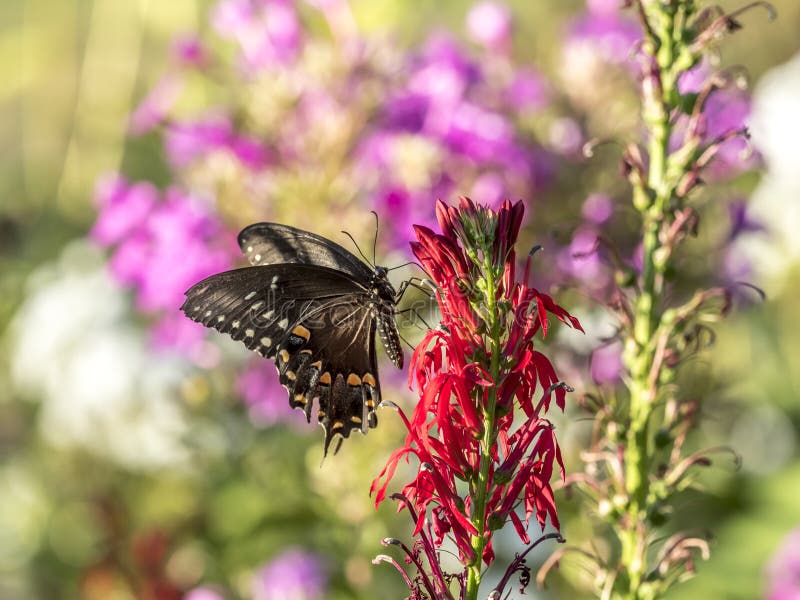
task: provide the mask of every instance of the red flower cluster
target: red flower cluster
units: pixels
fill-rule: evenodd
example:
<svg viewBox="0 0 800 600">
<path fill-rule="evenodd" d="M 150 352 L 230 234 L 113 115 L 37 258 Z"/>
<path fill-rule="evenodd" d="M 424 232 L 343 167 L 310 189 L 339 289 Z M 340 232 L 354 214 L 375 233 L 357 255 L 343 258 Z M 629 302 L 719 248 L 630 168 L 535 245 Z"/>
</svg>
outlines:
<svg viewBox="0 0 800 600">
<path fill-rule="evenodd" d="M 421 464 L 415 478 L 402 489 L 402 497 L 417 518 L 415 537 L 429 519 L 437 546 L 448 535 L 455 543 L 465 564 L 479 564 L 478 553 L 487 565 L 493 561 L 491 534 L 511 520 L 523 542 L 531 543 L 525 529 L 533 513 L 543 528 L 548 515 L 554 527 L 560 527 L 549 479 L 557 462 L 563 479 L 563 464 L 552 425 L 544 416 L 553 397 L 563 410 L 567 386 L 560 382 L 547 356 L 534 349 L 534 336 L 548 333 L 548 314 L 580 330 L 580 323 L 546 295 L 527 285 L 530 266 L 529 255 L 523 281 L 516 281 L 514 248 L 525 207 L 506 201 L 497 212 L 462 198 L 458 208 L 437 202 L 437 217 L 443 234 L 416 225 L 417 242 L 412 243 L 413 251 L 437 287 L 436 296 L 442 317 L 439 328 L 429 331 L 412 356 L 409 385 L 416 384 L 421 396 L 410 419 L 400 412 L 409 432 L 402 447 L 395 451 L 372 486 L 377 504 L 385 499 L 386 489 L 402 458 L 415 455 Z M 515 511 L 521 501 L 524 507 L 524 518 Z"/>
</svg>

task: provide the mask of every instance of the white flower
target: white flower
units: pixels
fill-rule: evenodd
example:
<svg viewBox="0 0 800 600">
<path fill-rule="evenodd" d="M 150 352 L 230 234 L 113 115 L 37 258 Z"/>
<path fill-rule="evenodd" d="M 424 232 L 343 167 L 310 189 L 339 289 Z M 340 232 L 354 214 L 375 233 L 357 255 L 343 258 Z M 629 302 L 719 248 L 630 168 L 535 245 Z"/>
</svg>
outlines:
<svg viewBox="0 0 800 600">
<path fill-rule="evenodd" d="M 178 360 L 154 355 L 148 347 L 144 332 L 126 319 L 129 312 L 125 293 L 114 284 L 106 273 L 102 254 L 85 242 L 75 242 L 66 248 L 58 264 L 41 268 L 31 276 L 27 298 L 13 320 L 10 329 L 12 385 L 23 394 L 42 403 L 39 420 L 42 435 L 55 446 L 65 448 L 78 446 L 130 468 L 150 468 L 183 463 L 188 456 L 181 442 L 188 429 L 175 391 L 187 367 Z"/>
<path fill-rule="evenodd" d="M 800 258 L 800 236 L 796 236 L 800 225 L 800 182 L 796 174 L 800 171 L 800 110 L 800 53 L 783 65 L 774 68 L 764 75 L 755 90 L 750 124 L 753 142 L 765 159 L 767 171 L 762 181 L 752 195 L 748 208 L 751 218 L 767 226 L 768 236 L 742 236 L 735 244 L 734 251 L 742 253 L 760 274 L 767 279 L 769 295 L 777 294 L 791 268 Z"/>
</svg>

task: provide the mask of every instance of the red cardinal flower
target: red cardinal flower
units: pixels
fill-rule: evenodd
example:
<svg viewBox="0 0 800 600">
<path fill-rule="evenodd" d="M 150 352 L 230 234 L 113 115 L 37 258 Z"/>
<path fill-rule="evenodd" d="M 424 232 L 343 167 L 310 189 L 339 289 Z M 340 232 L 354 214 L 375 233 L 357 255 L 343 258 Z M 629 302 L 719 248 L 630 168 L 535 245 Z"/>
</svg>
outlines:
<svg viewBox="0 0 800 600">
<path fill-rule="evenodd" d="M 555 528 L 560 528 L 550 482 L 556 463 L 563 479 L 564 469 L 553 426 L 545 416 L 553 398 L 562 410 L 569 387 L 559 380 L 549 359 L 535 348 L 536 335 L 547 336 L 550 316 L 580 330 L 579 322 L 550 298 L 527 284 L 531 256 L 527 259 L 523 281 L 516 280 L 514 247 L 525 207 L 506 201 L 497 212 L 463 197 L 456 208 L 438 201 L 436 213 L 442 233 L 415 225 L 417 240 L 410 246 L 434 283 L 442 321 L 437 329 L 429 331 L 412 356 L 409 382 L 419 390 L 419 400 L 410 419 L 400 412 L 409 432 L 402 447 L 394 452 L 371 488 L 380 504 L 400 460 L 415 456 L 420 466 L 414 479 L 404 486 L 398 497 L 416 519 L 415 535 L 438 546 L 448 537 L 455 543 L 466 570 L 459 578 L 468 598 L 481 580 L 481 563 L 493 563 L 492 534 L 510 521 L 525 544 L 530 543 L 526 528 L 533 515 L 543 529 L 548 517 Z M 444 580 L 438 583 L 435 568 L 424 580 L 434 588 L 426 590 L 436 597 L 451 597 Z M 426 549 L 430 563 L 436 552 Z"/>
</svg>

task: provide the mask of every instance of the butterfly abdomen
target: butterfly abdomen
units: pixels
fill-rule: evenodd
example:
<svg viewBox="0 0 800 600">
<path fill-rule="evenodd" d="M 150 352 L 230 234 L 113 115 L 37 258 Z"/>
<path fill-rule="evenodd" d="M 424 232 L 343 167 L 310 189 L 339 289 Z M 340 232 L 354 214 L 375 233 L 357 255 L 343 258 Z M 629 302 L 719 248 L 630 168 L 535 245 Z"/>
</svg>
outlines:
<svg viewBox="0 0 800 600">
<path fill-rule="evenodd" d="M 393 313 L 383 307 L 378 314 L 376 326 L 378 334 L 389 358 L 398 369 L 403 369 L 404 357 L 398 331 L 394 321 L 394 317 Z"/>
</svg>

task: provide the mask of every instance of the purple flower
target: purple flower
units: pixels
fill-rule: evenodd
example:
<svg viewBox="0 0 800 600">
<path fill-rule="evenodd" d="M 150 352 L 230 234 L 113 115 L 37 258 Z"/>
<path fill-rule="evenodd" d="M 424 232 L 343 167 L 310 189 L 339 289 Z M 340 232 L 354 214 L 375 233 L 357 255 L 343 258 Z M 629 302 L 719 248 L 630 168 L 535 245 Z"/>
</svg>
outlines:
<svg viewBox="0 0 800 600">
<path fill-rule="evenodd" d="M 388 95 L 372 129 L 358 143 L 356 155 L 356 172 L 366 181 L 374 207 L 379 211 L 403 216 L 393 223 L 397 232 L 415 223 L 433 223 L 433 199 L 467 191 L 492 206 L 505 197 L 528 194 L 535 187 L 543 187 L 554 173 L 553 156 L 518 135 L 515 123 L 519 111 L 534 111 L 543 108 L 549 100 L 546 81 L 534 70 L 511 71 L 504 85 L 489 79 L 478 62 L 449 35 L 438 34 L 430 37 L 421 52 L 408 60 L 408 73 Z M 487 2 L 477 6 L 471 17 L 473 26 L 483 10 L 499 18 L 504 10 L 499 4 Z M 571 149 L 578 148 L 583 138 L 579 128 L 567 125 L 564 132 Z M 429 153 L 424 162 L 403 163 L 415 143 Z M 399 248 L 407 242 L 407 233 L 392 237 L 392 244 Z"/>
<path fill-rule="evenodd" d="M 277 373 L 270 365 L 261 360 L 254 360 L 239 374 L 236 384 L 236 390 L 248 407 L 250 417 L 254 424 L 264 427 L 268 427 L 281 423 L 288 423 L 295 424 L 302 428 L 305 424 L 306 418 L 302 411 L 292 409 L 286 401 L 286 392 L 280 385 Z"/>
<path fill-rule="evenodd" d="M 765 600 L 800 600 L 800 528 L 796 528 L 789 533 L 771 559 L 767 567 L 768 584 Z"/>
<path fill-rule="evenodd" d="M 566 45 L 568 51 L 578 47 L 590 52 L 604 61 L 614 64 L 620 64 L 628 62 L 631 57 L 631 51 L 642 36 L 639 24 L 635 21 L 622 15 L 610 5 L 609 0 L 602 1 L 589 1 L 588 13 L 574 20 L 568 30 Z"/>
<path fill-rule="evenodd" d="M 609 270 L 606 264 L 602 261 L 599 253 L 598 234 L 592 226 L 583 226 L 576 230 L 569 246 L 565 248 L 558 254 L 557 263 L 561 271 L 581 281 L 587 288 L 598 289 L 604 287 L 608 282 Z"/>
<path fill-rule="evenodd" d="M 732 86 L 728 86 L 712 92 L 706 101 L 698 130 L 702 143 L 707 144 L 729 132 L 743 129 L 749 120 L 751 109 L 751 101 L 747 91 Z M 758 161 L 757 156 L 751 155 L 747 142 L 740 136 L 725 141 L 716 155 L 704 172 L 714 179 L 726 179 L 742 171 L 753 167 Z M 706 63 L 702 63 L 682 76 L 678 84 L 679 90 L 682 94 L 697 93 L 701 90 L 711 74 L 711 69 Z M 671 148 L 677 148 L 684 136 L 688 120 L 688 116 L 683 116 L 676 128 L 674 136 L 671 140 Z"/>
<path fill-rule="evenodd" d="M 591 356 L 591 363 L 590 370 L 593 381 L 597 384 L 613 384 L 620 381 L 623 372 L 622 353 L 622 345 L 618 342 L 604 345 L 594 350 Z"/>
<path fill-rule="evenodd" d="M 728 210 L 731 221 L 731 225 L 728 240 L 732 240 L 746 233 L 765 232 L 766 228 L 763 223 L 753 218 L 749 215 L 747 202 L 742 199 L 735 199 L 728 204 Z"/>
<path fill-rule="evenodd" d="M 446 131 L 442 131 L 444 141 L 453 151 L 464 155 L 478 162 L 490 162 L 503 163 L 512 162 L 517 150 L 514 139 L 515 135 L 513 126 L 502 114 L 490 111 L 473 103 L 463 102 L 449 110 L 449 121 Z"/>
<path fill-rule="evenodd" d="M 327 577 L 320 559 L 315 555 L 300 549 L 289 549 L 262 568 L 256 574 L 253 581 L 253 600 L 322 600 L 326 597 L 327 583 Z"/>
<path fill-rule="evenodd" d="M 507 197 L 506 183 L 504 179 L 499 173 L 491 172 L 485 172 L 476 179 L 473 185 L 469 196 L 482 204 L 494 207 L 499 205 L 503 199 Z"/>
<path fill-rule="evenodd" d="M 391 215 L 390 226 L 384 229 L 389 245 L 401 252 L 408 252 L 409 248 L 411 225 L 416 224 L 434 225 L 436 222 L 433 205 L 431 198 L 447 196 L 450 190 L 450 185 L 445 182 L 441 182 L 432 188 L 432 192 L 425 189 L 409 190 L 399 184 L 389 185 L 375 194 L 373 198 L 373 204 L 379 213 L 385 215 Z"/>
<path fill-rule="evenodd" d="M 710 74 L 710 69 L 704 61 L 696 67 L 688 71 L 682 73 L 678 81 L 678 89 L 681 94 L 697 93 L 702 89 L 705 82 Z"/>
<path fill-rule="evenodd" d="M 523 68 L 516 71 L 506 94 L 506 102 L 513 108 L 522 111 L 536 112 L 546 107 L 550 100 L 547 82 L 541 74 L 531 68 Z"/>
<path fill-rule="evenodd" d="M 426 43 L 418 64 L 409 77 L 408 89 L 412 93 L 418 94 L 445 108 L 457 103 L 462 100 L 469 86 L 480 79 L 480 68 L 467 58 L 456 42 L 449 35 L 439 34 L 431 37 Z"/>
<path fill-rule="evenodd" d="M 604 224 L 612 215 L 614 207 L 612 198 L 605 194 L 591 194 L 584 202 L 582 208 L 582 215 L 584 219 L 596 225 Z"/>
<path fill-rule="evenodd" d="M 467 31 L 471 39 L 483 45 L 489 50 L 495 52 L 508 53 L 511 49 L 511 36 L 512 22 L 510 10 L 502 3 L 486 0 L 474 5 L 467 15 Z"/>
<path fill-rule="evenodd" d="M 423 94 L 404 91 L 389 98 L 385 104 L 382 119 L 384 127 L 391 129 L 399 129 L 411 132 L 419 132 L 425 124 L 425 119 L 431 104 L 430 98 Z"/>
<path fill-rule="evenodd" d="M 726 88 L 713 94 L 707 101 L 705 115 L 707 123 L 704 141 L 709 142 L 715 138 L 733 130 L 744 128 L 749 120 L 751 109 L 751 100 L 744 90 Z M 747 141 L 741 137 L 736 137 L 725 142 L 705 172 L 710 174 L 719 179 L 728 178 L 742 171 L 750 169 L 758 163 L 758 157 L 750 152 Z"/>
</svg>

